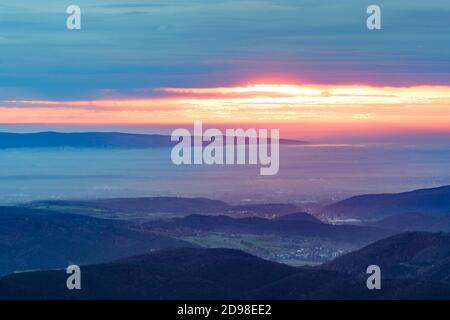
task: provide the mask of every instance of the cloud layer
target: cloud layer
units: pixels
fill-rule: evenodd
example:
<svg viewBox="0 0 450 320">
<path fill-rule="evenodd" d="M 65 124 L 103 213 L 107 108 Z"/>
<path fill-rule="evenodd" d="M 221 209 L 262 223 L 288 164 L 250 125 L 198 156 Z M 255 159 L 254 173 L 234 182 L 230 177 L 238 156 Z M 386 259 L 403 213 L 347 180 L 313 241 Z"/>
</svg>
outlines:
<svg viewBox="0 0 450 320">
<path fill-rule="evenodd" d="M 450 3 L 445 0 L 416 1 L 399 0 L 395 1 L 377 0 L 382 9 L 382 31 L 367 31 L 365 24 L 367 3 L 359 0 L 337 1 L 313 0 L 171 0 L 158 1 L 135 0 L 131 2 L 107 0 L 103 1 L 81 0 L 73 1 L 82 7 L 82 31 L 70 31 L 65 28 L 67 3 L 53 0 L 17 0 L 0 7 L 0 100 L 84 100 L 121 97 L 136 98 L 160 94 L 152 89 L 163 87 L 190 88 L 236 86 L 240 84 L 268 83 L 363 84 L 382 86 L 450 85 L 450 38 L 449 29 Z"/>
<path fill-rule="evenodd" d="M 205 88 L 176 88 L 172 87 L 152 89 L 154 97 L 63 101 L 43 100 L 24 100 L 4 101 L 0 103 L 0 122 L 5 123 L 76 124 L 102 124 L 106 125 L 121 124 L 131 125 L 152 124 L 156 125 L 191 124 L 195 120 L 201 120 L 209 124 L 242 124 L 263 125 L 269 123 L 298 132 L 302 129 L 329 135 L 332 132 L 349 131 L 367 133 L 374 133 L 386 131 L 397 132 L 405 130 L 436 132 L 450 132 L 450 86 L 381 87 L 357 85 L 348 86 L 336 85 L 288 85 L 260 84 L 248 86 Z"/>
</svg>

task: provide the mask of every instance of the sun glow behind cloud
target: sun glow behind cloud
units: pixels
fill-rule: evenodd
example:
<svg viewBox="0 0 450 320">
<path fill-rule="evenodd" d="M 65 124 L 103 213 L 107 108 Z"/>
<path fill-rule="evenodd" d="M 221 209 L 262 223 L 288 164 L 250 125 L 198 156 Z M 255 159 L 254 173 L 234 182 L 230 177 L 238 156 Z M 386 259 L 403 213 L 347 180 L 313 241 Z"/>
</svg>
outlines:
<svg viewBox="0 0 450 320">
<path fill-rule="evenodd" d="M 117 98 L 83 101 L 0 101 L 0 123 L 33 123 L 60 124 L 69 123 L 92 124 L 170 124 L 191 123 L 195 120 L 202 120 L 208 123 L 273 123 L 289 125 L 319 125 L 323 128 L 344 127 L 349 131 L 353 127 L 365 127 L 368 131 L 378 126 L 397 128 L 414 128 L 450 131 L 450 86 L 387 87 L 323 85 L 263 84 L 244 86 L 209 88 L 160 88 L 152 91 L 153 96 L 146 98 Z"/>
</svg>

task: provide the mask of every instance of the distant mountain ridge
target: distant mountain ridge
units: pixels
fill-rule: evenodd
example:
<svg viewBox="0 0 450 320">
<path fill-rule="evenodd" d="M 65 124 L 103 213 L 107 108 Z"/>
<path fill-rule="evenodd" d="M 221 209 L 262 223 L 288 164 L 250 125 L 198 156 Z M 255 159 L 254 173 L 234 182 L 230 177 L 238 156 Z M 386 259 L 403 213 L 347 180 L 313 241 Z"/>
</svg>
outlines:
<svg viewBox="0 0 450 320">
<path fill-rule="evenodd" d="M 138 198 L 118 198 L 104 199 L 82 200 L 59 200 L 37 201 L 29 204 L 33 206 L 62 206 L 71 207 L 69 206 L 92 208 L 106 210 L 111 210 L 125 212 L 145 211 L 150 212 L 184 213 L 188 214 L 199 213 L 218 213 L 226 210 L 231 206 L 222 201 L 203 198 L 166 197 L 142 197 Z"/>
<path fill-rule="evenodd" d="M 334 225 L 323 223 L 312 216 L 305 213 L 297 213 L 297 214 L 280 217 L 276 219 L 266 219 L 257 217 L 239 218 L 234 218 L 223 215 L 216 216 L 198 215 L 191 215 L 179 218 L 149 222 L 145 224 L 150 230 L 176 230 L 182 228 L 196 230 L 202 230 L 210 232 L 241 233 L 256 234 L 260 235 L 265 234 L 269 235 L 272 234 L 283 236 L 313 237 L 345 242 L 358 242 L 369 243 L 394 234 L 394 232 L 373 227 L 342 225 Z"/>
<path fill-rule="evenodd" d="M 324 208 L 323 215 L 329 219 L 356 219 L 364 221 L 376 221 L 393 215 L 413 213 L 430 214 L 450 214 L 450 186 L 443 186 L 436 188 L 421 189 L 408 192 L 392 194 L 372 194 L 355 196 L 350 198 L 330 205 Z"/>
<path fill-rule="evenodd" d="M 0 148 L 59 148 L 63 147 L 86 148 L 145 148 L 166 147 L 171 146 L 170 136 L 160 135 L 154 134 L 150 135 L 144 134 L 136 134 L 113 132 L 76 132 L 72 133 L 52 132 L 24 133 L 8 133 L 2 132 L 0 135 Z"/>
<path fill-rule="evenodd" d="M 412 213 L 404 213 L 387 217 L 370 224 L 370 225 L 382 228 L 386 228 L 405 232 L 406 231 L 415 231 L 438 232 L 450 232 L 450 215 L 446 214 L 434 214 Z"/>
<path fill-rule="evenodd" d="M 305 212 L 294 212 L 296 213 L 292 213 L 276 217 L 274 220 L 281 221 L 291 221 L 296 222 L 301 221 L 305 222 L 322 223 L 322 221 L 321 221 L 312 215 Z"/>
<path fill-rule="evenodd" d="M 150 134 L 138 134 L 115 132 L 74 132 L 70 133 L 54 132 L 19 133 L 0 132 L 0 149 L 15 148 L 112 148 L 153 148 L 170 147 L 174 146 L 177 142 L 173 142 L 170 135 Z M 296 140 L 284 139 L 280 139 L 280 144 L 297 145 L 308 144 L 308 142 Z"/>
<path fill-rule="evenodd" d="M 141 197 L 137 198 L 119 198 L 103 199 L 81 200 L 51 200 L 37 201 L 26 204 L 27 207 L 89 215 L 93 214 L 98 217 L 107 218 L 110 216 L 114 216 L 118 213 L 161 213 L 185 215 L 196 214 L 223 214 L 235 217 L 253 217 L 274 218 L 288 214 L 299 212 L 301 210 L 297 205 L 286 203 L 277 203 L 234 205 L 229 204 L 223 201 L 196 197 L 192 198 L 186 197 Z"/>
</svg>

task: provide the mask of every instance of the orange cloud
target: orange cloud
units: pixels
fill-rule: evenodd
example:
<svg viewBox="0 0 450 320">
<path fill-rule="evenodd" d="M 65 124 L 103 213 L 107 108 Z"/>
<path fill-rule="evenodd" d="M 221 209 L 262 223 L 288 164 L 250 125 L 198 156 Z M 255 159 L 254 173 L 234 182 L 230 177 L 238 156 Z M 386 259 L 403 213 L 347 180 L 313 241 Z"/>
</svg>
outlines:
<svg viewBox="0 0 450 320">
<path fill-rule="evenodd" d="M 310 127 L 316 125 L 324 130 L 343 127 L 348 128 L 366 128 L 370 130 L 383 127 L 398 128 L 417 128 L 433 130 L 450 130 L 450 86 L 420 86 L 399 88 L 387 87 L 320 85 L 291 85 L 258 84 L 246 86 L 215 88 L 162 88 L 154 91 L 164 92 L 164 97 L 108 99 L 85 101 L 0 101 L 0 123 L 74 123 L 97 124 L 157 124 L 190 123 L 194 120 L 202 120 L 207 123 L 275 123 L 287 125 L 306 125 Z"/>
</svg>

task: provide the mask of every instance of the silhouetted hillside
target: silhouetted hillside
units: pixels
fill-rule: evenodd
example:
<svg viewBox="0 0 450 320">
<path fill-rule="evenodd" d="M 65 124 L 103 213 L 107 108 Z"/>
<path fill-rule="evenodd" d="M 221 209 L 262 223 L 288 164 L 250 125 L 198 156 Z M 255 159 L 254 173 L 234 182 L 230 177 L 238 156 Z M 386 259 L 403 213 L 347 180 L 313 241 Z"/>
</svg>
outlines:
<svg viewBox="0 0 450 320">
<path fill-rule="evenodd" d="M 403 300 L 442 299 L 446 300 L 450 298 L 450 286 L 444 283 L 432 282 L 416 279 L 388 279 L 382 282 L 382 290 L 368 290 L 366 284 L 367 276 L 358 276 L 342 273 L 323 270 L 304 270 L 291 276 L 287 277 L 258 289 L 248 294 L 251 299 L 276 299 L 299 300 Z"/>
<path fill-rule="evenodd" d="M 367 266 L 374 264 L 380 266 L 384 278 L 404 278 L 425 280 L 450 283 L 450 234 L 442 233 L 433 233 L 412 232 L 401 234 L 376 242 L 361 249 L 338 258 L 322 266 L 323 269 L 354 274 L 365 274 Z"/>
<path fill-rule="evenodd" d="M 105 262 L 124 257 L 148 252 L 151 250 L 171 247 L 192 246 L 188 243 L 137 229 L 133 224 L 121 221 L 113 221 L 77 215 L 57 213 L 43 210 L 37 210 L 18 207 L 0 207 L 0 275 L 16 271 L 59 268 L 67 266 L 71 263 L 81 264 Z"/>
<path fill-rule="evenodd" d="M 151 230 L 174 230 L 184 228 L 198 230 L 232 233 L 271 234 L 286 236 L 298 236 L 323 238 L 338 241 L 352 242 L 355 241 L 368 243 L 391 235 L 395 232 L 372 227 L 365 227 L 345 225 L 332 225 L 323 223 L 319 221 L 314 221 L 313 217 L 309 218 L 310 222 L 300 219 L 267 219 L 252 217 L 254 218 L 242 218 L 238 219 L 225 216 L 190 215 L 186 217 L 151 222 L 144 224 Z"/>
<path fill-rule="evenodd" d="M 357 196 L 329 205 L 323 210 L 326 217 L 332 219 L 336 218 L 343 219 L 378 220 L 393 215 L 407 213 L 437 214 L 441 213 L 450 214 L 450 186 L 445 186 L 437 188 L 422 189 L 409 192 L 394 194 L 383 194 L 363 195 Z"/>
<path fill-rule="evenodd" d="M 0 299 L 373 299 L 441 299 L 450 298 L 450 287 L 445 284 L 412 279 L 395 279 L 383 282 L 383 289 L 378 291 L 369 291 L 366 287 L 366 278 L 338 272 L 314 269 L 301 269 L 263 260 L 240 251 L 223 249 L 198 249 L 180 248 L 160 251 L 111 263 L 82 267 L 82 290 L 69 291 L 66 287 L 67 275 L 64 270 L 13 274 L 0 279 Z"/>
<path fill-rule="evenodd" d="M 401 231 L 416 231 L 439 232 L 450 232 L 450 215 L 444 214 L 432 214 L 410 213 L 405 213 L 403 214 L 393 215 L 372 223 L 372 225 L 377 227 L 384 228 L 388 228 Z"/>
<path fill-rule="evenodd" d="M 64 270 L 60 271 L 40 272 L 11 275 L 0 280 L 0 298 L 43 298 L 127 299 L 212 299 L 242 297 L 249 291 L 296 272 L 295 268 L 263 260 L 239 251 L 224 249 L 186 249 L 167 250 L 127 259 L 108 264 L 87 266 L 82 269 L 83 279 L 81 292 L 71 292 L 66 289 L 65 284 L 67 275 Z"/>
<path fill-rule="evenodd" d="M 303 222 L 307 222 L 322 223 L 320 220 L 313 216 L 307 213 L 303 212 L 295 212 L 297 213 L 293 213 L 276 217 L 275 220 L 280 221 L 290 221 Z"/>
</svg>

